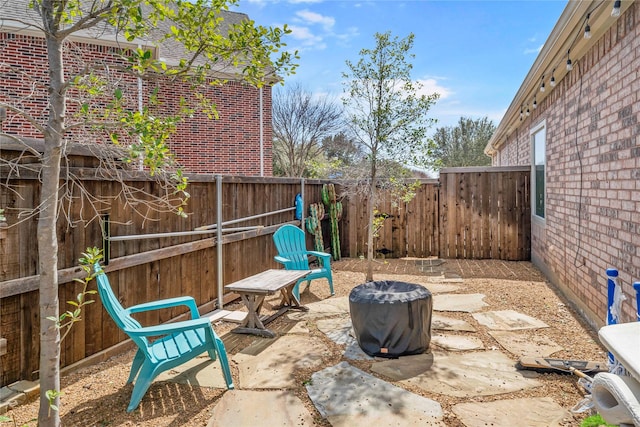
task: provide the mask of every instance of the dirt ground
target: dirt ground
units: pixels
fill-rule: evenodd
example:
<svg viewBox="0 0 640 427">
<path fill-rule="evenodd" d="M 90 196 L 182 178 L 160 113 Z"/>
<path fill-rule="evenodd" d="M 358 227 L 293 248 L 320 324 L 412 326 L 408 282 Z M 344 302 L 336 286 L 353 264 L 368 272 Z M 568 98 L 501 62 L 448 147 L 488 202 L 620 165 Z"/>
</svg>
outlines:
<svg viewBox="0 0 640 427">
<path fill-rule="evenodd" d="M 226 390 L 195 387 L 167 382 L 156 382 L 150 387 L 138 409 L 131 413 L 125 412 L 133 386 L 125 384 L 133 355 L 133 350 L 102 363 L 65 375 L 62 379 L 63 392 L 60 411 L 62 424 L 68 426 L 206 426 L 211 416 L 211 410 Z M 562 351 L 553 354 L 552 358 L 606 361 L 606 352 L 598 343 L 597 336 L 553 289 L 529 262 L 475 261 L 447 260 L 444 265 L 447 277 L 461 276 L 463 280 L 457 293 L 483 293 L 491 310 L 513 309 L 541 320 L 550 326 L 543 333 L 562 347 Z M 583 398 L 583 390 L 578 386 L 576 377 L 561 373 L 531 373 L 543 383 L 541 387 L 511 394 L 508 398 L 551 397 L 565 409 L 570 409 Z M 437 273 L 432 273 L 416 260 L 380 260 L 375 262 L 374 280 L 394 280 L 423 283 Z M 351 259 L 333 263 L 335 296 L 347 296 L 353 287 L 364 282 L 364 261 Z M 504 399 L 505 395 L 466 398 L 448 397 L 395 383 L 399 386 L 439 402 L 445 412 L 445 422 L 452 427 L 463 426 L 451 412 L 451 407 L 457 403 L 490 401 Z M 236 325 L 222 321 L 213 327 L 224 340 L 230 358 L 256 340 L 264 340 L 267 352 L 269 339 L 233 334 L 229 332 Z M 297 374 L 299 387 L 290 391 L 301 399 L 313 415 L 318 426 L 330 426 L 320 416 L 308 397 L 304 385 L 314 372 L 301 370 Z M 6 414 L 14 418 L 16 425 L 36 426 L 37 400 L 12 409 Z M 310 333 L 325 344 L 329 350 L 322 366 L 314 371 L 342 362 L 342 349 L 310 324 Z M 488 349 L 501 347 L 469 313 L 447 313 L 447 316 L 462 318 L 478 328 L 477 335 Z M 318 281 L 302 293 L 302 304 L 331 297 L 325 281 Z M 269 324 L 269 328 L 282 333 L 292 326 L 286 315 Z M 371 361 L 349 361 L 351 364 L 370 373 Z M 576 415 L 564 425 L 577 427 L 584 415 Z M 234 383 L 238 384 L 238 371 L 231 361 Z M 274 298 L 265 303 L 266 310 L 279 301 Z M 224 308 L 233 310 L 242 308 L 237 302 Z M 518 358 L 512 356 L 515 365 Z"/>
</svg>

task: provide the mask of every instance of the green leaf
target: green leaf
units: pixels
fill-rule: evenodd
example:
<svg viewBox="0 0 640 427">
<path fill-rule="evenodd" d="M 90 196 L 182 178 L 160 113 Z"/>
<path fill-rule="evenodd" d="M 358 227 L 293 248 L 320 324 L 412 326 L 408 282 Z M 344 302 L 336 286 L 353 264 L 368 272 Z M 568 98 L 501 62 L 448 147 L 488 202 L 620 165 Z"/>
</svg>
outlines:
<svg viewBox="0 0 640 427">
<path fill-rule="evenodd" d="M 114 97 L 118 100 L 121 100 L 123 94 L 121 89 L 119 88 L 117 88 L 114 93 Z"/>
</svg>

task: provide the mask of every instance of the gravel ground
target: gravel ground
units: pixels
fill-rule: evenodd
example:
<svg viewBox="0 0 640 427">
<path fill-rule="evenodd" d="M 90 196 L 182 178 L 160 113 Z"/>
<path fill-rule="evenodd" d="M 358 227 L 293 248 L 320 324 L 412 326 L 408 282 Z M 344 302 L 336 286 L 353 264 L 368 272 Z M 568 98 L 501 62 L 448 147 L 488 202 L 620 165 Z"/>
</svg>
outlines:
<svg viewBox="0 0 640 427">
<path fill-rule="evenodd" d="M 154 383 L 145 396 L 139 408 L 131 413 L 125 412 L 133 386 L 125 384 L 133 355 L 131 351 L 99 364 L 65 375 L 62 379 L 63 391 L 61 409 L 61 417 L 63 426 L 206 426 L 212 409 L 223 394 L 224 390 L 161 382 Z M 596 332 L 590 329 L 544 279 L 529 262 L 477 261 L 448 260 L 442 267 L 448 277 L 462 276 L 463 280 L 457 293 L 483 293 L 490 310 L 512 309 L 544 321 L 550 326 L 543 332 L 564 349 L 553 354 L 553 358 L 606 361 L 606 351 L 598 344 Z M 558 373 L 532 373 L 544 384 L 540 387 L 506 395 L 466 398 L 459 398 L 439 395 L 397 384 L 416 393 L 440 402 L 445 412 L 445 422 L 452 427 L 463 426 L 452 414 L 451 407 L 457 403 L 491 401 L 507 398 L 550 397 L 566 409 L 572 408 L 584 396 L 574 376 Z M 375 262 L 374 280 L 397 280 L 428 285 L 434 273 L 424 274 L 419 260 L 381 260 Z M 352 288 L 364 281 L 365 262 L 351 259 L 333 263 L 336 296 L 347 296 Z M 235 325 L 223 321 L 214 327 L 224 340 L 230 357 L 259 338 L 228 333 Z M 12 409 L 7 415 L 13 417 L 17 425 L 36 426 L 37 404 L 36 400 Z M 297 374 L 299 387 L 290 391 L 300 397 L 314 417 L 318 426 L 329 426 L 327 422 L 321 418 L 306 394 L 304 384 L 314 372 L 301 370 Z M 342 362 L 342 348 L 329 340 L 310 323 L 311 334 L 324 342 L 329 350 L 322 366 L 314 371 Z M 469 313 L 446 313 L 451 317 L 456 317 L 466 320 L 478 329 L 476 336 L 482 340 L 486 348 L 502 348 Z M 328 285 L 319 280 L 302 293 L 302 304 L 329 298 Z M 284 315 L 269 325 L 276 332 L 283 332 L 291 327 L 291 321 Z M 348 361 L 355 366 L 370 373 L 371 361 Z M 583 415 L 576 415 L 565 423 L 566 426 L 578 426 Z M 279 301 L 273 298 L 265 303 L 266 310 Z M 237 302 L 224 308 L 231 309 L 242 309 Z M 236 370 L 233 374 L 237 384 Z M 512 356 L 515 365 L 518 359 Z"/>
</svg>

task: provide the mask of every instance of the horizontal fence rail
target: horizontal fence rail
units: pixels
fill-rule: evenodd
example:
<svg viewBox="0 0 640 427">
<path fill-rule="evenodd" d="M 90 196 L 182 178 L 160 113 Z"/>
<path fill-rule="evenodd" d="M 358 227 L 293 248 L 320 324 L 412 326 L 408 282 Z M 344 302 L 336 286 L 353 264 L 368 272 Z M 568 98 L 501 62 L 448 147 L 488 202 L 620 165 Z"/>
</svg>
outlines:
<svg viewBox="0 0 640 427">
<path fill-rule="evenodd" d="M 185 219 L 170 213 L 144 212 L 144 217 L 135 213 L 137 208 L 120 197 L 120 182 L 96 178 L 89 165 L 74 170 L 75 175 L 86 177 L 83 182 L 87 193 L 111 202 L 98 205 L 101 220 L 110 226 L 104 231 L 98 218 L 82 218 L 86 211 L 82 193 L 73 194 L 75 202 L 59 221 L 59 296 L 61 303 L 75 299 L 80 287 L 73 279 L 84 276 L 77 262 L 86 247 L 98 246 L 108 250 L 109 263 L 105 267 L 115 292 L 123 305 L 128 306 L 151 300 L 187 295 L 193 296 L 200 307 L 210 311 L 216 307 L 220 276 L 225 285 L 270 268 L 278 268 L 272 234 L 284 223 L 302 224 L 294 216 L 294 201 L 297 193 L 303 193 L 305 204 L 322 203 L 321 187 L 329 181 L 279 178 L 222 177 L 220 187 L 212 175 L 189 176 L 190 199 Z M 438 180 L 423 180 L 411 202 L 398 203 L 387 193 L 382 193 L 376 208 L 384 218 L 383 226 L 373 243 L 376 257 L 427 257 L 525 260 L 530 258 L 529 168 L 525 168 L 443 169 Z M 8 226 L 0 227 L 0 336 L 7 340 L 7 352 L 0 360 L 2 386 L 23 379 L 37 379 L 39 352 L 39 311 L 36 227 L 37 217 L 28 213 L 39 204 L 40 187 L 37 174 L 9 179 L 7 172 L 0 169 L 0 179 L 12 187 L 0 186 L 0 208 L 4 208 Z M 63 366 L 76 364 L 88 358 L 98 359 L 126 339 L 98 303 L 84 307 L 83 322 L 77 323 L 62 344 L 61 362 Z M 365 256 L 368 222 L 366 198 L 353 196 L 342 200 L 343 214 L 339 226 L 342 256 Z M 147 313 L 139 319 L 143 324 L 169 321 L 184 313 L 173 309 Z M 150 193 L 161 191 L 152 181 L 137 176 L 129 183 Z M 322 224 L 325 246 L 329 252 L 329 224 L 326 219 Z M 233 225 L 217 233 L 218 211 L 221 225 Z M 206 228 L 211 234 L 193 233 Z M 308 234 L 308 247 L 313 245 L 312 236 Z M 335 182 L 338 194 L 341 190 L 340 182 Z"/>
</svg>

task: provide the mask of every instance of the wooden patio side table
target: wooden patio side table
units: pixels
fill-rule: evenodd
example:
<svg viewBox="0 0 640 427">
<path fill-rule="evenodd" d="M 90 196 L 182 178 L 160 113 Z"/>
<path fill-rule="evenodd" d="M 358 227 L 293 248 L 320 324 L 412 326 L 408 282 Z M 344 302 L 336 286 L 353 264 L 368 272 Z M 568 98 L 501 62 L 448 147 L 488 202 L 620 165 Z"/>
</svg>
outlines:
<svg viewBox="0 0 640 427">
<path fill-rule="evenodd" d="M 288 310 L 293 309 L 308 311 L 307 307 L 302 306 L 298 300 L 293 294 L 293 288 L 297 281 L 311 273 L 311 270 L 295 270 L 271 269 L 224 286 L 226 289 L 239 294 L 249 312 L 240 326 L 231 331 L 235 333 L 253 334 L 269 338 L 273 338 L 277 335 L 265 326 Z M 282 298 L 277 312 L 269 316 L 261 317 L 260 313 L 265 297 L 274 294 L 280 290 Z"/>
</svg>

